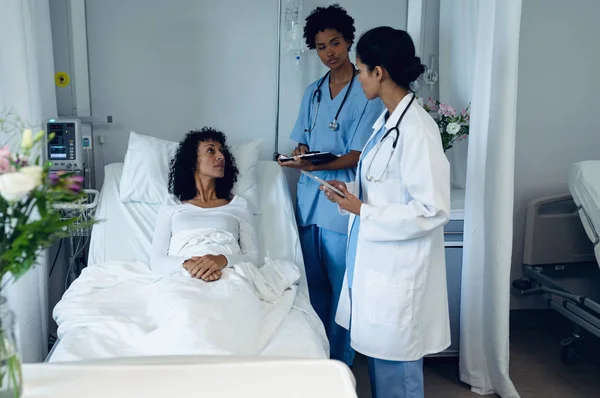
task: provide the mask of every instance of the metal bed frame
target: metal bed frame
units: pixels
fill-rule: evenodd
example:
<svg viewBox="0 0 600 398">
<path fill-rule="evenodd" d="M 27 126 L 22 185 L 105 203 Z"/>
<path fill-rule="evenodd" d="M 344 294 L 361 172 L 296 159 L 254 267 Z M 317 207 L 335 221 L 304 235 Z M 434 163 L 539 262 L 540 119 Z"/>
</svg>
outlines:
<svg viewBox="0 0 600 398">
<path fill-rule="evenodd" d="M 523 259 L 523 277 L 512 282 L 513 288 L 525 296 L 536 295 L 543 295 L 547 305 L 573 323 L 574 327 L 573 334 L 560 342 L 561 358 L 565 364 L 573 364 L 580 359 L 583 346 L 583 338 L 580 332 L 582 328 L 600 339 L 600 304 L 584 295 L 574 294 L 559 284 L 557 280 L 550 275 L 560 273 L 568 269 L 576 271 L 586 265 L 597 262 L 594 253 L 594 247 L 598 245 L 600 240 L 588 214 L 582 206 L 576 204 L 571 196 L 566 194 L 532 200 L 527 209 L 525 244 Z M 585 221 L 594 240 L 590 240 L 583 226 Z"/>
</svg>

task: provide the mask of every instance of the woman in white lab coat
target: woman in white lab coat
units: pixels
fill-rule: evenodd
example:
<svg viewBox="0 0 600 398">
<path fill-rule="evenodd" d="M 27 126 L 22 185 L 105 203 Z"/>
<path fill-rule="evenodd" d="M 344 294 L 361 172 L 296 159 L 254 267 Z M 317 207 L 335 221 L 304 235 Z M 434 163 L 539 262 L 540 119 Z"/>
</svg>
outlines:
<svg viewBox="0 0 600 398">
<path fill-rule="evenodd" d="M 416 100 L 411 87 L 424 71 L 424 67 L 416 56 L 413 42 L 407 32 L 381 26 L 365 33 L 357 44 L 357 63 L 361 85 L 368 99 L 380 98 L 387 108 L 373 127 L 373 133 L 361 154 L 355 183 L 347 185 L 338 181 L 329 181 L 347 197 L 345 198 L 322 186 L 328 198 L 337 203 L 341 212 L 350 212 L 346 275 L 335 322 L 350 330 L 352 348 L 368 357 L 373 397 L 423 397 L 423 356 L 445 350 L 450 344 L 450 334 L 446 279 L 443 230 L 450 214 L 450 186 L 449 165 L 443 150 L 438 126 Z"/>
</svg>

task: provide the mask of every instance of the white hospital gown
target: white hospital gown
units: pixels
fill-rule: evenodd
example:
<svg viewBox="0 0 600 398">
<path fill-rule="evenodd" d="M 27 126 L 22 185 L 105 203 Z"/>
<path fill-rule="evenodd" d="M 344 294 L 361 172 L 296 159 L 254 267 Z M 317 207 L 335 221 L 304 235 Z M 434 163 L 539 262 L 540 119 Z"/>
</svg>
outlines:
<svg viewBox="0 0 600 398">
<path fill-rule="evenodd" d="M 180 257 L 168 254 L 172 236 L 187 230 L 212 230 L 231 233 L 238 240 L 240 247 L 240 254 L 224 254 L 228 261 L 227 267 L 242 262 L 250 262 L 258 265 L 258 250 L 256 233 L 251 221 L 252 217 L 246 199 L 236 195 L 229 204 L 215 208 L 203 208 L 190 204 L 166 205 L 161 207 L 157 219 L 153 238 L 150 264 L 153 272 L 160 275 L 167 275 L 180 272 L 183 264 L 190 257 Z"/>
</svg>

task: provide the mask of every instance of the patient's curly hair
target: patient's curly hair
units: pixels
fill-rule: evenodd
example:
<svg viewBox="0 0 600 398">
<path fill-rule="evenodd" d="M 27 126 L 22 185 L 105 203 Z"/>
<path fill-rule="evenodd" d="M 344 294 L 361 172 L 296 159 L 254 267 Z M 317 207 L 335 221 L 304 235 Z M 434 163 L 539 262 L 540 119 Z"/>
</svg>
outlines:
<svg viewBox="0 0 600 398">
<path fill-rule="evenodd" d="M 205 126 L 202 130 L 191 130 L 180 143 L 175 155 L 171 161 L 169 179 L 169 192 L 182 201 L 192 200 L 197 196 L 197 190 L 195 180 L 195 172 L 197 171 L 198 155 L 198 147 L 200 142 L 212 141 L 220 143 L 222 147 L 222 151 L 225 158 L 225 167 L 224 176 L 215 180 L 215 184 L 216 194 L 219 199 L 224 199 L 231 200 L 233 196 L 232 190 L 237 180 L 239 172 L 235 160 L 227 143 L 226 137 L 224 133 Z"/>
<path fill-rule="evenodd" d="M 306 19 L 306 24 L 304 28 L 304 37 L 307 47 L 312 50 L 316 48 L 315 38 L 318 33 L 328 29 L 333 29 L 341 33 L 345 40 L 350 43 L 349 51 L 355 38 L 355 34 L 354 19 L 347 13 L 348 12 L 337 3 L 327 7 L 316 7 Z"/>
</svg>

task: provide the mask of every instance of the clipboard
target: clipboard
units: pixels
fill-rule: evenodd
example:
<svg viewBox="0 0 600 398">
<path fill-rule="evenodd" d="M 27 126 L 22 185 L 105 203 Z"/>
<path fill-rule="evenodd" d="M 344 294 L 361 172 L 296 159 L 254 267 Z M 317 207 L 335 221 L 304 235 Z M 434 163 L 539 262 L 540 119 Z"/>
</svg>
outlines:
<svg viewBox="0 0 600 398">
<path fill-rule="evenodd" d="M 329 152 L 312 151 L 314 152 L 308 152 L 302 155 L 298 155 L 299 158 L 309 160 L 311 163 L 316 165 L 331 162 L 339 157 Z M 282 162 L 290 161 L 294 161 L 294 157 L 290 156 L 281 155 L 278 159 Z"/>
</svg>

